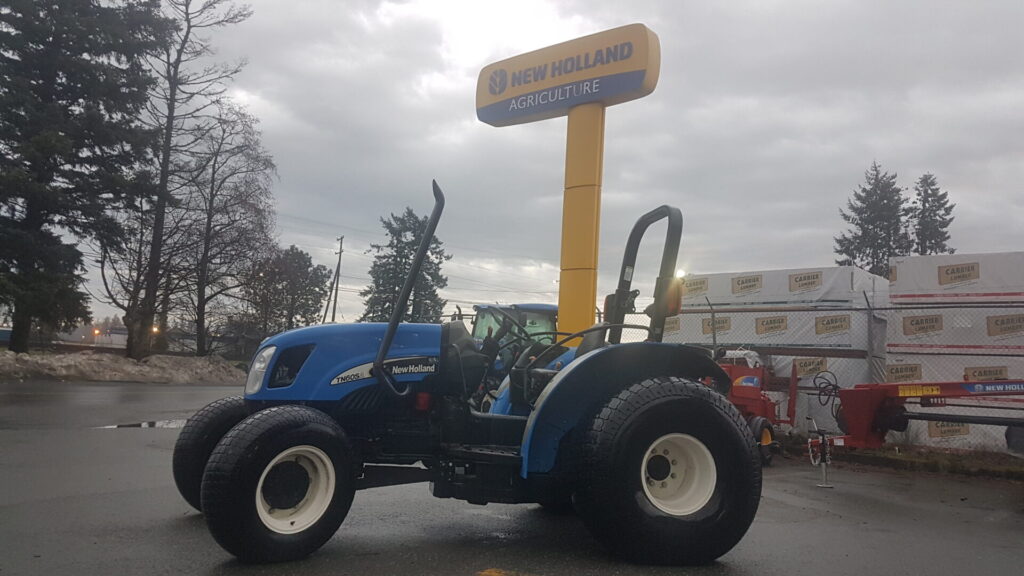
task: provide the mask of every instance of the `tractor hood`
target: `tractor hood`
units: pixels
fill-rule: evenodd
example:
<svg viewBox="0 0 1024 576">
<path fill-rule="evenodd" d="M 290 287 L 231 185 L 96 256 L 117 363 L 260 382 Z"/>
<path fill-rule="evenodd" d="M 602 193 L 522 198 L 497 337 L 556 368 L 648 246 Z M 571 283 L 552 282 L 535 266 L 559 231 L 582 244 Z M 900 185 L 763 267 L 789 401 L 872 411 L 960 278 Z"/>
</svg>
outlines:
<svg viewBox="0 0 1024 576">
<path fill-rule="evenodd" d="M 246 392 L 247 400 L 272 401 L 306 401 L 337 400 L 357 389 L 376 384 L 371 368 L 387 327 L 385 323 L 360 323 L 356 324 L 332 324 L 296 329 L 273 336 L 262 342 L 255 358 L 262 353 L 270 355 L 258 389 Z M 441 326 L 436 324 L 400 324 L 386 361 L 397 382 L 419 381 L 436 371 L 440 350 Z M 249 371 L 257 369 L 257 361 Z M 273 346 L 272 353 L 264 352 Z"/>
</svg>

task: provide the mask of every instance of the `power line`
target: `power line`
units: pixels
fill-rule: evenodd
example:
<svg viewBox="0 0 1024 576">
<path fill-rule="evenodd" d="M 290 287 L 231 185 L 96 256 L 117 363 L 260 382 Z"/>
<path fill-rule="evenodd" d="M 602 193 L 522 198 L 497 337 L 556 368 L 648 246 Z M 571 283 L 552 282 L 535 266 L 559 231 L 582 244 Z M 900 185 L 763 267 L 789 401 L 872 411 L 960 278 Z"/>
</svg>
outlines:
<svg viewBox="0 0 1024 576">
<path fill-rule="evenodd" d="M 382 237 L 387 237 L 385 233 L 366 230 L 350 226 L 346 224 L 337 222 L 328 222 L 312 218 L 290 214 L 278 212 L 278 217 L 306 222 L 335 230 L 339 228 L 354 231 L 359 233 Z"/>
<path fill-rule="evenodd" d="M 445 290 L 455 290 L 467 292 L 479 292 L 502 293 L 529 294 L 557 294 L 557 291 L 536 291 L 512 289 L 488 289 L 472 288 L 452 287 L 450 286 L 445 288 Z"/>
<path fill-rule="evenodd" d="M 277 216 L 318 225 L 333 230 L 340 228 L 357 232 L 363 234 L 367 234 L 383 238 L 387 238 L 386 233 L 366 230 L 350 226 L 346 224 L 335 222 L 332 223 L 304 216 L 282 213 L 279 212 Z M 502 256 L 512 256 L 528 260 L 533 260 L 547 263 L 551 262 L 544 259 L 538 258 L 534 255 L 529 255 L 514 253 L 504 249 L 495 249 L 485 248 L 478 246 L 466 246 L 459 244 L 455 244 L 448 241 L 444 241 L 444 245 L 466 251 L 491 254 Z M 300 228 L 290 228 L 295 231 L 306 231 Z M 328 248 L 320 248 L 319 249 L 325 250 Z M 287 229 L 288 226 L 281 226 Z"/>
</svg>

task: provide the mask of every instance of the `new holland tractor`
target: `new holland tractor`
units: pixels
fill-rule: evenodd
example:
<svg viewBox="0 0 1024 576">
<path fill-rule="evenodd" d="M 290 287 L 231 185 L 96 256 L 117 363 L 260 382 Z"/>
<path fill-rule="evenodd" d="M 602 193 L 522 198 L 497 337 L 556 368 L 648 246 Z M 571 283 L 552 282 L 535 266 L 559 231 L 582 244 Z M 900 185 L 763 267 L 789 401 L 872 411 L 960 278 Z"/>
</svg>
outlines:
<svg viewBox="0 0 1024 576">
<path fill-rule="evenodd" d="M 173 453 L 174 480 L 184 498 L 203 513 L 212 536 L 226 550 L 245 562 L 274 562 L 303 558 L 325 544 L 344 521 L 357 490 L 429 481 L 432 495 L 474 503 L 536 503 L 551 507 L 573 507 L 593 535 L 617 557 L 649 564 L 703 564 L 726 553 L 743 538 L 755 515 L 761 492 L 761 465 L 746 422 L 726 398 L 731 380 L 703 349 L 660 342 L 666 316 L 677 313 L 681 300 L 680 282 L 673 277 L 683 221 L 679 210 L 663 205 L 640 218 L 629 237 L 616 293 L 608 298 L 606 322 L 572 334 L 522 333 L 522 344 L 502 385 L 502 400 L 481 413 L 471 399 L 496 358 L 458 320 L 441 325 L 399 323 L 443 209 L 444 195 L 434 182 L 435 204 L 389 323 L 323 325 L 289 331 L 266 339 L 255 354 L 242 396 L 222 399 L 199 410 L 184 426 Z M 623 324 L 639 244 L 647 227 L 666 218 L 668 230 L 649 326 Z M 619 343 L 622 329 L 644 329 L 649 336 L 645 342 Z"/>
</svg>

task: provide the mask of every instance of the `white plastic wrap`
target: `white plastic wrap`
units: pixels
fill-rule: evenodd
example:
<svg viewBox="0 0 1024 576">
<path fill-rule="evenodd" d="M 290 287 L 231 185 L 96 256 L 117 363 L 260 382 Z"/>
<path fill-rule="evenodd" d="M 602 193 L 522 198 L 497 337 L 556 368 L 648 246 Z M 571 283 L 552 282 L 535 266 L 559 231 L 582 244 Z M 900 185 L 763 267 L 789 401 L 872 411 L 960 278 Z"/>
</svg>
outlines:
<svg viewBox="0 0 1024 576">
<path fill-rule="evenodd" d="M 1013 380 L 1024 380 L 1024 357 L 960 355 L 942 354 L 938 355 L 918 354 L 888 354 L 886 366 L 886 382 L 946 382 L 1008 379 Z"/>
<path fill-rule="evenodd" d="M 965 254 L 896 257 L 890 260 L 890 297 L 893 305 L 952 303 L 1024 302 L 1024 252 Z"/>
<path fill-rule="evenodd" d="M 1024 356 L 1024 308 L 987 306 L 983 308 L 977 307 L 897 309 L 890 311 L 887 338 L 887 352 L 892 353 L 935 353 L 989 355 L 1000 354 Z"/>
<path fill-rule="evenodd" d="M 887 306 L 888 280 L 854 267 L 825 267 L 695 275 L 687 276 L 685 282 L 684 307 L 705 307 L 708 299 L 715 307 L 736 306 L 771 306 L 805 304 L 818 308 L 833 307 L 865 306 L 864 292 L 872 299 L 872 306 L 881 307 Z"/>
</svg>

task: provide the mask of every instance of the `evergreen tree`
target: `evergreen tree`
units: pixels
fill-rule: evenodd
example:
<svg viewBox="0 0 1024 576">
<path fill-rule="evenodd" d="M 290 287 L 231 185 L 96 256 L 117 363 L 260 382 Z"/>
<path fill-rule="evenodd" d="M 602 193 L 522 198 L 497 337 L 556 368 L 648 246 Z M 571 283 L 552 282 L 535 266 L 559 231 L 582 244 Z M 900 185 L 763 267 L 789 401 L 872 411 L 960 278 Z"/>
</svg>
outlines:
<svg viewBox="0 0 1024 576">
<path fill-rule="evenodd" d="M 914 234 L 914 253 L 921 255 L 951 253 L 955 250 L 951 248 L 946 244 L 950 238 L 947 230 L 954 218 L 952 212 L 956 205 L 949 203 L 948 193 L 941 191 L 934 175 L 928 173 L 921 176 L 916 183 L 914 189 L 916 194 L 914 203 L 911 209 Z"/>
<path fill-rule="evenodd" d="M 371 284 L 359 293 L 364 299 L 365 310 L 359 321 L 382 322 L 389 321 L 423 235 L 428 217 L 419 218 L 411 208 L 407 208 L 401 216 L 391 214 L 389 219 L 382 218 L 381 222 L 389 239 L 387 245 L 371 245 L 376 254 L 370 270 Z M 414 285 L 410 298 L 410 304 L 403 318 L 403 322 L 439 323 L 446 300 L 439 297 L 438 290 L 447 287 L 447 278 L 441 274 L 441 263 L 452 258 L 442 249 L 442 242 L 433 236 L 421 272 Z"/>
<path fill-rule="evenodd" d="M 897 176 L 883 171 L 876 161 L 865 173 L 865 182 L 854 193 L 852 199 L 847 202 L 847 211 L 840 209 L 840 216 L 852 227 L 835 239 L 835 253 L 841 257 L 835 261 L 840 265 L 853 265 L 882 276 L 888 276 L 890 257 L 909 254 L 913 244 L 908 229 L 909 208 L 896 181 Z"/>
<path fill-rule="evenodd" d="M 13 323 L 10 350 L 26 351 L 33 322 L 59 328 L 88 319 L 87 296 L 82 290 L 83 257 L 76 243 L 65 243 L 64 235 L 80 238 L 103 238 L 115 244 L 121 233 L 108 211 L 124 204 L 139 187 L 131 185 L 132 169 L 144 158 L 151 139 L 137 124 L 151 81 L 142 64 L 142 54 L 157 45 L 163 23 L 154 2 L 104 3 L 87 0 L 13 0 L 0 7 L 0 235 L 0 300 L 9 304 Z"/>
</svg>

